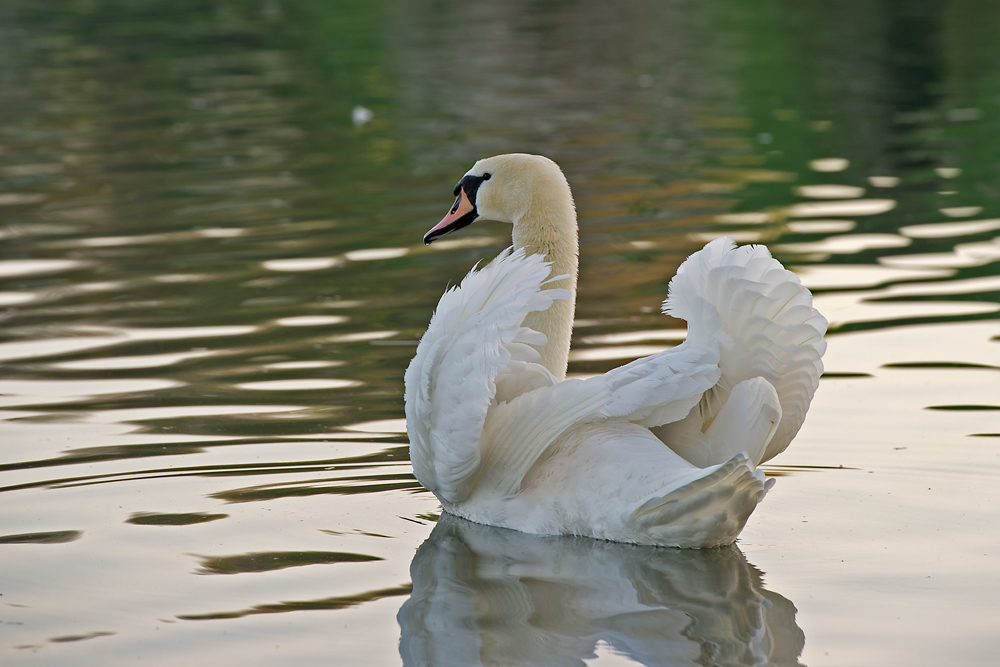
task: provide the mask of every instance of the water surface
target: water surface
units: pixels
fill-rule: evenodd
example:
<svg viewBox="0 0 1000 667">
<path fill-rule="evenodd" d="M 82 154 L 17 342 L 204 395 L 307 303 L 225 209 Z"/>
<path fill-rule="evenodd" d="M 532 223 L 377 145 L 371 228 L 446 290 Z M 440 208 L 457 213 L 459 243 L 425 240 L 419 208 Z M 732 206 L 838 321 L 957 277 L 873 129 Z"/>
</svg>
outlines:
<svg viewBox="0 0 1000 667">
<path fill-rule="evenodd" d="M 1000 9 L 990 2 L 839 3 L 831 7 L 741 0 L 554 4 L 243 2 L 11 2 L 0 7 L 0 619 L 3 664 L 235 663 L 352 664 L 992 664 L 1000 636 L 993 602 L 1000 594 L 1000 201 L 1000 52 L 996 49 Z M 426 249 L 420 237 L 447 210 L 453 183 L 480 157 L 513 150 L 547 154 L 562 165 L 574 190 L 582 228 L 580 291 L 570 373 L 595 374 L 683 340 L 682 324 L 657 315 L 667 282 L 683 258 L 717 235 L 765 244 L 815 292 L 817 306 L 831 322 L 826 372 L 803 431 L 766 472 L 780 478 L 733 548 L 703 552 L 648 549 L 567 538 L 538 538 L 439 518 L 440 506 L 411 476 L 403 419 L 402 375 L 441 291 L 509 243 L 509 227 L 483 222 Z"/>
</svg>

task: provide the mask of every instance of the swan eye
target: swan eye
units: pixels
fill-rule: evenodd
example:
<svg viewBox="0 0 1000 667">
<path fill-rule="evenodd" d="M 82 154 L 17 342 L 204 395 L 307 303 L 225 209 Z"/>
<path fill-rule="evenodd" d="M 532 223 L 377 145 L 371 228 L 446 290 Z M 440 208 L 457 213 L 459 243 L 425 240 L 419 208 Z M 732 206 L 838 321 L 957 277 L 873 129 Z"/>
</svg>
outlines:
<svg viewBox="0 0 1000 667">
<path fill-rule="evenodd" d="M 490 179 L 492 176 L 492 174 L 488 172 L 483 174 L 482 179 L 485 181 L 490 180 Z"/>
</svg>

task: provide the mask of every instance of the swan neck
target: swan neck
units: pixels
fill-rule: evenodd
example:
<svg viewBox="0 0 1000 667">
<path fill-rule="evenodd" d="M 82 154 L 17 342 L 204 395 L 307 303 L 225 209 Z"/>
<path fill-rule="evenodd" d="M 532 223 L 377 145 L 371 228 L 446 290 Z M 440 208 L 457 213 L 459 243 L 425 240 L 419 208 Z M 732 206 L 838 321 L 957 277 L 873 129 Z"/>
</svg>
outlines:
<svg viewBox="0 0 1000 667">
<path fill-rule="evenodd" d="M 524 215 L 514 221 L 512 239 L 514 246 L 525 250 L 526 254 L 543 254 L 552 267 L 551 276 L 564 275 L 568 277 L 546 284 L 543 289 L 561 288 L 569 291 L 572 296 L 568 299 L 555 301 L 547 311 L 529 313 L 523 325 L 547 335 L 547 344 L 539 350 L 541 357 L 538 362 L 562 381 L 566 375 L 575 308 L 578 266 L 578 230 L 575 210 L 569 188 L 563 178 L 561 186 L 545 192 L 546 198 L 536 197 Z"/>
</svg>

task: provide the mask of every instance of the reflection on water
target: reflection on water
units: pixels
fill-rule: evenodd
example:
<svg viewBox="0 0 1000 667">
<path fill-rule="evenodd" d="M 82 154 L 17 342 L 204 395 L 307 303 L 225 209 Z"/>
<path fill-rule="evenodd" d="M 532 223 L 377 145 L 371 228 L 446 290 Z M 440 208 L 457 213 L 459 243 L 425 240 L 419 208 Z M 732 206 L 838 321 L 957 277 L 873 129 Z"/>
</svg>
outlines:
<svg viewBox="0 0 1000 667">
<path fill-rule="evenodd" d="M 685 256 L 718 234 L 766 244 L 801 277 L 832 324 L 826 376 L 801 436 L 768 473 L 782 477 L 744 533 L 741 548 L 799 608 L 807 664 L 985 664 L 996 635 L 986 601 L 998 597 L 997 382 L 1000 305 L 999 70 L 996 66 L 996 2 L 766 3 L 737 0 L 602 3 L 258 2 L 6 0 L 0 4 L 0 558 L 7 578 L 0 593 L 0 662 L 30 658 L 47 665 L 120 661 L 298 663 L 398 664 L 396 613 L 409 592 L 408 567 L 440 509 L 411 477 L 402 418 L 402 375 L 441 291 L 508 244 L 508 229 L 477 222 L 465 236 L 422 247 L 421 234 L 444 212 L 454 180 L 478 157 L 512 150 L 548 154 L 565 167 L 582 221 L 580 292 L 570 374 L 583 377 L 683 341 L 684 331 L 657 313 L 668 279 Z M 693 655 L 702 662 L 795 661 L 801 643 L 787 602 L 766 591 L 737 550 L 692 555 L 520 537 L 442 522 L 414 560 L 416 594 L 400 619 L 431 648 L 450 612 L 412 618 L 428 587 L 458 582 L 457 599 L 475 602 L 460 635 L 488 656 L 519 649 L 614 663 Z M 443 558 L 469 567 L 418 579 Z M 945 642 L 940 635 L 940 608 L 953 620 Z M 608 611 L 604 593 L 633 612 Z M 559 562 L 539 556 L 559 544 Z"/>
<path fill-rule="evenodd" d="M 762 587 L 761 573 L 748 564 L 736 546 L 709 550 L 658 549 L 579 538 L 541 537 L 476 524 L 444 514 L 416 554 L 410 568 L 414 590 L 397 615 L 402 632 L 399 649 L 405 665 L 579 665 L 602 654 L 624 655 L 640 665 L 797 665 L 805 637 L 795 622 L 795 607 L 787 599 Z"/>
</svg>

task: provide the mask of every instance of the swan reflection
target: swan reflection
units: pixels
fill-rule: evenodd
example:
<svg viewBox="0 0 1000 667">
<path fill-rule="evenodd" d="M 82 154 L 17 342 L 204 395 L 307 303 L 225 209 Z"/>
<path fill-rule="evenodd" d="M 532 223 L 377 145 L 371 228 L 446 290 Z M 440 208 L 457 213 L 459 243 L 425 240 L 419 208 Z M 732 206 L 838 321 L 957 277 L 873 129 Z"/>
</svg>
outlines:
<svg viewBox="0 0 1000 667">
<path fill-rule="evenodd" d="M 402 631 L 400 650 L 405 665 L 581 665 L 597 656 L 598 644 L 643 665 L 797 665 L 805 637 L 794 621 L 796 609 L 789 600 L 763 588 L 760 574 L 735 546 L 704 550 L 684 550 L 627 545 L 584 538 L 538 536 L 476 524 L 444 513 L 428 539 L 419 547 L 411 564 L 412 594 L 397 616 Z"/>
</svg>

